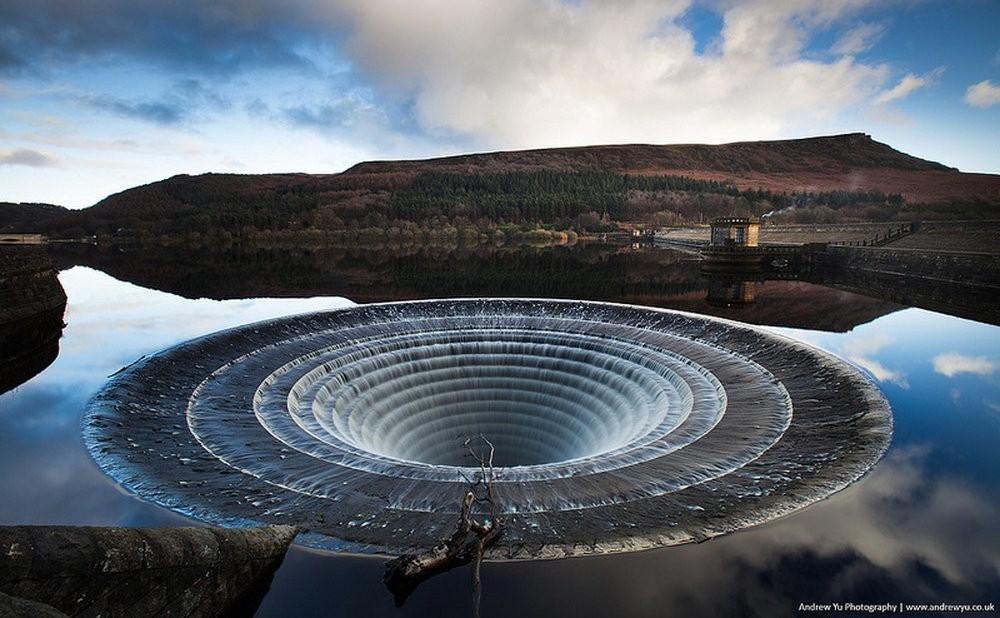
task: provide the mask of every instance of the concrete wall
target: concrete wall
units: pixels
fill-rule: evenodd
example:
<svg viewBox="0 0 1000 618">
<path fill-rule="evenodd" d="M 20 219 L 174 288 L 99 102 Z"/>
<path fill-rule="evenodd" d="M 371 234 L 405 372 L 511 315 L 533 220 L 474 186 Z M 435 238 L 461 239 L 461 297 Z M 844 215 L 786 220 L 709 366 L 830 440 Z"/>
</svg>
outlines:
<svg viewBox="0 0 1000 618">
<path fill-rule="evenodd" d="M 868 240 L 898 229 L 901 222 L 887 223 L 823 224 L 770 225 L 761 225 L 759 231 L 759 242 L 766 244 L 772 243 L 781 244 L 799 244 L 819 242 L 843 242 Z M 659 233 L 658 237 L 668 241 L 673 240 L 707 242 L 710 236 L 709 228 L 692 226 L 684 228 L 668 228 Z"/>
<path fill-rule="evenodd" d="M 826 252 L 826 268 L 872 272 L 887 275 L 894 275 L 970 285 L 1000 287 L 1000 254 L 965 252 L 929 251 L 917 249 L 904 249 L 891 246 L 881 247 L 845 247 L 829 246 Z"/>
<path fill-rule="evenodd" d="M 921 223 L 920 230 L 915 234 L 901 238 L 888 244 L 893 248 L 909 248 L 929 250 L 954 250 L 993 253 L 1000 252 L 1000 221 L 926 221 Z"/>
<path fill-rule="evenodd" d="M 182 616 L 216 616 L 245 602 L 258 586 L 266 588 L 297 531 L 289 526 L 237 529 L 203 528 L 171 528 L 159 529 L 50 526 L 0 526 L 0 592 L 15 598 L 43 603 L 71 616 L 151 616 L 163 614 Z"/>
</svg>

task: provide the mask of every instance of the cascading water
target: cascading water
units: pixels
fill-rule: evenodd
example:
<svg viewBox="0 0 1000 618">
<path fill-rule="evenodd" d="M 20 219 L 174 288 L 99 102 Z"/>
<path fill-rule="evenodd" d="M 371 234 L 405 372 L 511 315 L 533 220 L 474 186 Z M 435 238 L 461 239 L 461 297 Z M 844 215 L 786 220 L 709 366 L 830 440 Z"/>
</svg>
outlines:
<svg viewBox="0 0 1000 618">
<path fill-rule="evenodd" d="M 745 325 L 670 311 L 588 302 L 484 299 L 389 303 L 281 319 L 233 329 L 184 343 L 136 364 L 116 376 L 92 402 L 85 423 L 85 439 L 97 463 L 129 490 L 183 513 L 218 524 L 293 523 L 305 529 L 300 541 L 321 548 L 372 553 L 399 553 L 433 545 L 451 532 L 467 480 L 477 475 L 463 442 L 480 434 L 496 445 L 497 500 L 508 521 L 505 535 L 492 551 L 491 558 L 521 559 L 625 551 L 699 540 L 766 521 L 828 496 L 858 478 L 878 460 L 891 438 L 891 413 L 879 391 L 852 366 L 803 344 Z"/>
</svg>

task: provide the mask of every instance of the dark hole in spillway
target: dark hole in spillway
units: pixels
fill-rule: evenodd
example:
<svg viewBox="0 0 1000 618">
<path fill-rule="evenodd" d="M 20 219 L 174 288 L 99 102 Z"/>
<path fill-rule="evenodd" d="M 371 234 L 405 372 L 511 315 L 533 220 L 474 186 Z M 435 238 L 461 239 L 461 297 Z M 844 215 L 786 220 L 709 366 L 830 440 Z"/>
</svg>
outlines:
<svg viewBox="0 0 1000 618">
<path fill-rule="evenodd" d="M 126 488 L 173 509 L 219 524 L 293 523 L 307 530 L 299 542 L 334 550 L 392 554 L 428 547 L 450 534 L 465 486 L 477 473 L 464 441 L 482 435 L 495 446 L 497 503 L 509 523 L 504 537 L 491 551 L 491 558 L 521 559 L 633 550 L 699 540 L 766 521 L 825 497 L 860 477 L 883 454 L 891 435 L 891 414 L 878 389 L 852 366 L 804 344 L 745 325 L 683 313 L 612 304 L 559 301 L 486 299 L 388 303 L 280 319 L 225 331 L 177 346 L 134 365 L 115 377 L 91 403 L 85 426 L 86 441 L 97 462 Z"/>
<path fill-rule="evenodd" d="M 472 331 L 432 331 L 413 336 L 381 338 L 359 347 L 354 353 L 323 365 L 305 380 L 313 387 L 303 393 L 317 418 L 326 418 L 329 430 L 360 449 L 401 460 L 433 465 L 470 466 L 469 452 L 464 443 L 467 437 L 483 436 L 495 446 L 495 466 L 529 466 L 570 461 L 595 456 L 622 447 L 663 422 L 673 396 L 675 405 L 684 405 L 676 394 L 678 386 L 684 388 L 679 376 L 665 366 L 628 350 L 622 343 L 582 335 L 544 331 L 495 330 L 486 328 Z M 302 398 L 293 393 L 293 407 L 301 410 Z"/>
</svg>

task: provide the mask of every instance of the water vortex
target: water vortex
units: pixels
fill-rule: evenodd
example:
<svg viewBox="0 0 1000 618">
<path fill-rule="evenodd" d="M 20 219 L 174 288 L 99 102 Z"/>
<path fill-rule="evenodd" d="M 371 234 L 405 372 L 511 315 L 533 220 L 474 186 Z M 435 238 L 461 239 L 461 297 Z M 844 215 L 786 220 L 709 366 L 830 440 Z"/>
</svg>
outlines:
<svg viewBox="0 0 1000 618">
<path fill-rule="evenodd" d="M 496 446 L 498 500 L 508 519 L 508 531 L 493 551 L 492 558 L 520 559 L 625 551 L 704 539 L 784 515 L 845 487 L 876 463 L 891 439 L 891 413 L 879 391 L 853 367 L 819 350 L 747 325 L 677 312 L 603 303 L 538 300 L 481 299 L 388 303 L 279 319 L 232 329 L 187 342 L 137 363 L 114 377 L 90 404 L 83 434 L 93 456 L 105 471 L 134 493 L 197 518 L 224 525 L 291 522 L 308 530 L 299 541 L 334 550 L 390 554 L 426 547 L 449 535 L 466 482 L 475 474 L 463 442 L 483 434 Z"/>
</svg>

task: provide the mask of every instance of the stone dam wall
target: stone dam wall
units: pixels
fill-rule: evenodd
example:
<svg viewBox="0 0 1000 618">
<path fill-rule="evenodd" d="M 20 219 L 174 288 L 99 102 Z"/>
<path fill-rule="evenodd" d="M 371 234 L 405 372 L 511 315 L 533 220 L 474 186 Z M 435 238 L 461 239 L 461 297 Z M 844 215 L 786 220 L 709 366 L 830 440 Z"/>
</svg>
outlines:
<svg viewBox="0 0 1000 618">
<path fill-rule="evenodd" d="M 824 242 L 847 242 L 868 240 L 897 230 L 903 224 L 899 222 L 882 223 L 816 224 L 763 225 L 760 229 L 760 243 L 765 244 L 800 244 Z M 685 242 L 704 243 L 709 240 L 710 232 L 708 225 L 700 227 L 672 228 L 662 231 L 657 237 L 662 241 L 683 243 Z"/>
<path fill-rule="evenodd" d="M 988 253 L 1000 253 L 1000 220 L 976 220 L 972 221 L 927 221 L 915 222 L 919 228 L 914 232 L 893 240 L 885 245 L 892 248 L 917 249 L 928 251 L 962 251 Z M 894 222 L 880 223 L 804 224 L 762 225 L 760 232 L 760 243 L 765 244 L 852 243 L 857 244 L 897 232 L 901 226 L 908 226 L 911 222 Z M 706 243 L 709 238 L 709 226 L 697 227 L 675 228 L 664 229 L 657 234 L 657 239 L 670 244 L 695 246 Z"/>
<path fill-rule="evenodd" d="M 855 247 L 828 247 L 824 252 L 816 255 L 822 279 L 825 284 L 904 305 L 913 306 L 994 324 L 1000 324 L 1000 305 L 995 301 L 1000 293 L 1000 254 L 965 252 L 930 251 L 910 249 Z"/>
<path fill-rule="evenodd" d="M 40 603 L 55 610 L 51 615 L 90 616 L 215 616 L 226 613 L 250 614 L 262 596 L 298 530 L 290 526 L 235 529 L 205 528 L 117 528 L 54 526 L 0 526 L 0 597 L 0 615 L 16 615 L 17 607 L 30 607 Z"/>
<path fill-rule="evenodd" d="M 954 283 L 972 286 L 988 286 L 1000 288 L 1000 254 L 990 253 L 963 252 L 897 248 L 891 246 L 881 247 L 850 247 L 830 246 L 826 248 L 824 264 L 827 268 L 868 272 Z"/>
<path fill-rule="evenodd" d="M 953 250 L 988 253 L 1000 253 L 1000 220 L 986 220 L 982 221 L 921 221 L 919 231 L 915 234 L 892 241 L 888 246 L 901 249 L 920 249 L 930 251 L 942 251 Z"/>
</svg>

